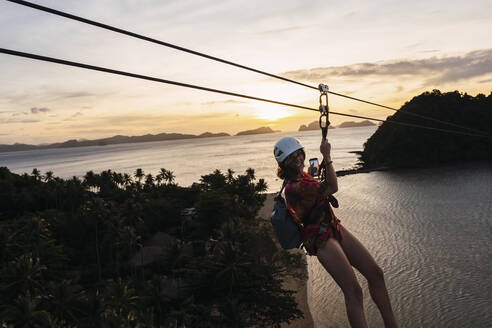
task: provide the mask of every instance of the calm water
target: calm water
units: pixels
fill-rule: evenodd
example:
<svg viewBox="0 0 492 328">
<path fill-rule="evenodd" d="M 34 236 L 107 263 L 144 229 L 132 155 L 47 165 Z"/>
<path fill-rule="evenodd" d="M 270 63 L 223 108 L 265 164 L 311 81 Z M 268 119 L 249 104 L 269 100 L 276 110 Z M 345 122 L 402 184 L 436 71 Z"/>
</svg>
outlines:
<svg viewBox="0 0 492 328">
<path fill-rule="evenodd" d="M 335 212 L 342 222 L 369 250 L 384 270 L 389 292 L 400 327 L 492 327 L 492 165 L 472 165 L 442 169 L 406 170 L 394 172 L 377 172 L 342 177 L 338 180 L 340 189 L 337 196 L 341 206 Z M 308 290 L 310 308 L 317 327 L 348 327 L 343 295 L 338 287 L 314 257 L 309 257 L 308 265 L 310 279 Z M 384 327 L 378 312 L 370 298 L 365 279 L 358 273 L 358 277 L 364 290 L 364 300 L 369 327 Z"/>
<path fill-rule="evenodd" d="M 319 148 L 321 137 L 321 131 L 306 131 L 294 133 L 278 133 L 248 136 L 223 137 L 189 140 L 162 141 L 158 142 L 56 149 L 35 150 L 18 152 L 0 153 L 0 166 L 6 166 L 12 171 L 18 173 L 31 173 L 33 168 L 38 168 L 42 173 L 52 170 L 56 176 L 67 178 L 74 176 L 82 177 L 89 169 L 98 172 L 109 169 L 117 172 L 133 174 L 137 168 L 142 168 L 145 173 L 157 174 L 162 167 L 174 172 L 177 182 L 181 185 L 186 186 L 198 181 L 202 175 L 211 173 L 217 168 L 224 172 L 231 168 L 237 173 L 244 173 L 247 168 L 255 168 L 256 178 L 264 178 L 272 191 L 280 189 L 281 183 L 275 175 L 277 165 L 273 155 L 273 146 L 280 137 L 290 135 L 299 138 L 305 147 L 307 157 L 320 157 Z M 329 137 L 332 144 L 333 159 L 337 169 L 352 168 L 357 160 L 357 156 L 349 152 L 361 150 L 363 142 L 375 131 L 376 127 L 364 127 L 329 130 Z"/>
<path fill-rule="evenodd" d="M 341 207 L 335 211 L 344 225 L 362 241 L 385 271 L 387 284 L 400 327 L 492 327 L 492 165 L 469 165 L 452 168 L 377 172 L 340 177 L 338 197 Z M 31 172 L 34 166 L 44 172 L 50 170 L 60 177 L 83 176 L 87 170 L 99 171 L 109 169 L 119 172 L 133 173 L 139 166 L 147 173 L 156 174 L 161 167 L 174 171 L 179 184 L 188 185 L 199 180 L 201 175 L 210 173 L 217 168 L 224 171 L 229 168 L 242 173 L 249 167 L 254 168 L 258 178 L 265 178 L 272 192 L 280 189 L 280 181 L 275 178 L 276 163 L 273 157 L 273 143 L 286 133 L 275 134 L 117 145 L 111 146 L 0 153 L 0 166 L 6 166 L 16 173 Z M 317 327 L 348 327 L 342 293 L 327 273 L 320 266 L 315 258 L 308 258 L 309 280 L 308 289 L 310 309 Z M 354 166 L 357 159 L 351 151 L 361 150 L 363 142 L 375 131 L 375 127 L 329 130 L 335 169 L 346 169 Z M 310 131 L 288 134 L 299 138 L 306 148 L 307 157 L 319 157 L 320 131 Z M 383 327 L 378 312 L 370 300 L 364 279 L 359 275 L 359 279 L 364 289 L 366 311 L 370 327 Z"/>
</svg>

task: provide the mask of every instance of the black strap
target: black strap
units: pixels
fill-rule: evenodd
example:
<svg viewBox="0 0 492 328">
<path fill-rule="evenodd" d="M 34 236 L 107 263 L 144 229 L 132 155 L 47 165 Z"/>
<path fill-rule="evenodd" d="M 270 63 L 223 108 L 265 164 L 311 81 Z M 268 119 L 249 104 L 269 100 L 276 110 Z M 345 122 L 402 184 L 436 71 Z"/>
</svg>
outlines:
<svg viewBox="0 0 492 328">
<path fill-rule="evenodd" d="M 286 179 L 285 181 L 284 179 L 280 192 L 279 191 L 278 196 L 280 196 L 287 183 Z"/>
</svg>

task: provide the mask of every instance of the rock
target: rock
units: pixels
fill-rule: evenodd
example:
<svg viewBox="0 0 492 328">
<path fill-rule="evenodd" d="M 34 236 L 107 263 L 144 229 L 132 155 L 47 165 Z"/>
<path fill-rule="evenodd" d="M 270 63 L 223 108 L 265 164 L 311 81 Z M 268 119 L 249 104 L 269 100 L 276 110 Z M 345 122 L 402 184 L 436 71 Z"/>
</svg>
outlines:
<svg viewBox="0 0 492 328">
<path fill-rule="evenodd" d="M 344 122 L 339 125 L 338 124 L 338 128 L 343 128 L 356 127 L 371 126 L 375 126 L 376 124 L 368 120 L 364 120 L 364 121 L 357 122 L 351 121 Z"/>
<path fill-rule="evenodd" d="M 245 135 L 262 134 L 269 133 L 280 132 L 282 131 L 273 130 L 269 127 L 260 127 L 260 128 L 252 130 L 250 130 L 242 131 L 236 134 L 236 136 Z"/>
<path fill-rule="evenodd" d="M 319 130 L 320 130 L 319 123 L 319 121 L 313 121 L 306 126 L 306 125 L 301 125 L 298 130 L 299 131 Z M 335 128 L 332 124 L 331 126 L 330 124 L 329 129 L 333 129 Z"/>
</svg>

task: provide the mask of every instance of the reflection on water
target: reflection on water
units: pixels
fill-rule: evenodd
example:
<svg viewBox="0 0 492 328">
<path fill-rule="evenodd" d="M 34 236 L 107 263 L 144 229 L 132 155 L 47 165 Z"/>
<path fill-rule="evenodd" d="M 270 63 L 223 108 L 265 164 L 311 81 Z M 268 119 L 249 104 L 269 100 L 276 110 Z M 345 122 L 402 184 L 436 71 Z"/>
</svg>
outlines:
<svg viewBox="0 0 492 328">
<path fill-rule="evenodd" d="M 255 168 L 256 178 L 264 178 L 271 190 L 280 189 L 281 182 L 275 176 L 277 166 L 273 154 L 273 146 L 278 139 L 287 135 L 297 137 L 304 146 L 308 157 L 320 157 L 319 147 L 321 139 L 321 131 L 306 131 L 305 132 L 277 133 L 257 135 L 207 138 L 99 146 L 0 153 L 0 166 L 6 166 L 15 173 L 31 173 L 33 168 L 38 168 L 42 172 L 53 171 L 56 176 L 67 178 L 74 176 L 83 176 L 89 169 L 98 172 L 109 169 L 122 173 L 133 174 L 137 168 L 142 168 L 145 173 L 157 174 L 162 167 L 174 172 L 178 184 L 186 186 L 198 181 L 202 175 L 212 173 L 217 168 L 224 172 L 231 168 L 237 173 L 244 173 L 247 168 Z M 362 150 L 363 143 L 375 131 L 376 127 L 362 127 L 329 130 L 329 139 L 332 144 L 332 158 L 337 169 L 348 169 L 353 167 L 358 157 L 352 152 Z"/>
<path fill-rule="evenodd" d="M 492 167 L 488 165 L 471 165 L 444 169 L 405 170 L 393 172 L 376 172 L 340 178 L 338 196 L 340 207 L 336 213 L 346 227 L 362 241 L 385 271 L 386 281 L 400 327 L 490 327 L 492 320 L 492 251 L 490 243 L 492 239 Z M 309 258 L 308 263 L 310 279 L 310 307 L 317 327 L 348 327 L 343 295 L 337 286 L 315 258 Z M 382 327 L 383 323 L 375 306 L 370 299 L 365 279 L 357 273 L 364 290 L 364 300 L 369 327 Z"/>
<path fill-rule="evenodd" d="M 443 169 L 412 170 L 393 172 L 377 172 L 347 176 L 340 179 L 338 197 L 341 206 L 336 212 L 343 224 L 363 242 L 383 268 L 397 317 L 402 327 L 490 327 L 492 320 L 492 251 L 490 245 L 492 234 L 492 167 L 476 165 Z M 273 192 L 280 189 L 281 182 L 275 177 L 276 163 L 273 156 L 273 145 L 281 137 L 289 135 L 299 138 L 305 147 L 307 157 L 319 157 L 320 131 L 305 132 L 158 142 L 93 147 L 0 153 L 0 166 L 6 166 L 16 173 L 31 172 L 34 166 L 44 172 L 50 170 L 60 177 L 82 176 L 88 170 L 100 171 L 109 169 L 123 173 L 133 173 L 139 166 L 147 173 L 156 174 L 161 167 L 174 171 L 179 184 L 188 185 L 199 180 L 200 176 L 218 169 L 225 171 L 230 167 L 240 174 L 250 167 L 254 168 L 258 178 L 264 178 Z M 348 327 L 343 296 L 328 274 L 323 270 L 314 258 L 309 258 L 310 289 L 309 293 L 311 312 L 318 327 Z M 351 169 L 357 160 L 353 151 L 361 150 L 364 141 L 375 131 L 374 127 L 329 130 L 329 139 L 332 144 L 332 156 L 336 169 Z M 363 278 L 358 276 L 365 290 L 365 305 L 370 327 L 383 327 L 374 304 L 370 300 Z"/>
</svg>

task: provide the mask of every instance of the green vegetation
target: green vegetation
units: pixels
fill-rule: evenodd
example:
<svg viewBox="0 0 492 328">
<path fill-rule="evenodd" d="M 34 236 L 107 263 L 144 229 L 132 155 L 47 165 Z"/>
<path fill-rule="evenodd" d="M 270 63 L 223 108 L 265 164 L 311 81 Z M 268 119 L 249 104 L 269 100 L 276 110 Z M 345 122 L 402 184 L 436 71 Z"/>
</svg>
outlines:
<svg viewBox="0 0 492 328">
<path fill-rule="evenodd" d="M 365 169 L 385 167 L 393 168 L 400 167 L 417 167 L 441 165 L 447 163 L 457 163 L 481 160 L 492 160 L 492 138 L 468 136 L 405 126 L 384 122 L 367 141 L 361 154 L 361 160 Z M 441 93 L 438 89 L 418 95 L 402 106 L 400 110 L 386 120 L 389 121 L 396 121 L 449 130 L 456 130 L 467 133 L 475 133 L 464 129 L 405 114 L 408 112 L 423 115 L 462 126 L 468 127 L 492 135 L 492 92 L 488 97 L 480 93 L 475 97 L 457 92 Z"/>
<path fill-rule="evenodd" d="M 83 180 L 75 178 L 64 180 L 53 176 L 52 172 L 46 172 L 44 176 L 35 168 L 31 174 L 15 175 L 3 166 L 0 171 L 0 327 L 226 327 L 277 326 L 303 316 L 294 299 L 294 292 L 282 288 L 282 282 L 302 260 L 301 256 L 283 251 L 274 243 L 269 222 L 258 218 L 257 214 L 265 199 L 266 185 L 262 179 L 255 183 L 254 171 L 250 169 L 243 175 L 235 176 L 230 169 L 225 175 L 219 171 L 204 176 L 190 187 L 180 187 L 174 183 L 174 174 L 164 169 L 155 177 L 137 169 L 133 177 L 108 170 L 98 174 L 88 171 Z M 158 234 L 168 239 L 166 246 L 156 247 L 151 242 Z M 143 261 L 149 250 L 159 249 L 152 261 Z"/>
</svg>

